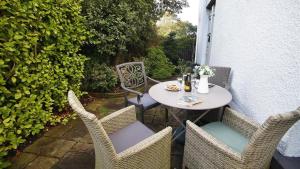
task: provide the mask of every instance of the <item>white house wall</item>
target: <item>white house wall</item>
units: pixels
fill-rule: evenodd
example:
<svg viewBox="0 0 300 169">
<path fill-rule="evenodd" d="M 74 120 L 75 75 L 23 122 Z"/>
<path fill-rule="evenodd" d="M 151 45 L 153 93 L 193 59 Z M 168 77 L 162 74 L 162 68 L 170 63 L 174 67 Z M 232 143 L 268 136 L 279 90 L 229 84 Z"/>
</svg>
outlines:
<svg viewBox="0 0 300 169">
<path fill-rule="evenodd" d="M 261 123 L 262 123 L 271 115 L 293 110 L 300 106 L 300 0 L 216 0 L 215 20 L 212 41 L 212 54 L 210 60 L 210 65 L 228 66 L 232 68 L 232 75 L 231 90 L 234 99 L 230 105 Z M 287 156 L 300 156 L 300 122 L 298 122 L 283 138 L 278 148 L 280 152 Z"/>
<path fill-rule="evenodd" d="M 205 63 L 205 59 L 207 44 L 208 23 L 209 21 L 208 17 L 209 15 L 206 9 L 206 0 L 199 0 L 199 15 L 198 20 L 199 20 L 197 28 L 197 38 L 196 43 L 195 62 L 199 63 Z"/>
</svg>

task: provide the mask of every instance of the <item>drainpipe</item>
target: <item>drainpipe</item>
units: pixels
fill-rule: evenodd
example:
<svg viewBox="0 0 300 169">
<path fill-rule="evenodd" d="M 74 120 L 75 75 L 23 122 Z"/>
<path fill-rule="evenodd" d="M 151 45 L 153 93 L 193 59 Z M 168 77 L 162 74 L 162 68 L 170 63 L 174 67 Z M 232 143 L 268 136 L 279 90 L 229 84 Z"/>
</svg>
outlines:
<svg viewBox="0 0 300 169">
<path fill-rule="evenodd" d="M 213 35 L 213 31 L 215 11 L 215 5 L 213 5 L 210 11 L 209 18 L 208 32 L 207 37 L 208 38 L 207 41 L 207 49 L 206 53 L 205 64 L 209 65 L 210 60 L 211 56 L 212 40 Z"/>
</svg>

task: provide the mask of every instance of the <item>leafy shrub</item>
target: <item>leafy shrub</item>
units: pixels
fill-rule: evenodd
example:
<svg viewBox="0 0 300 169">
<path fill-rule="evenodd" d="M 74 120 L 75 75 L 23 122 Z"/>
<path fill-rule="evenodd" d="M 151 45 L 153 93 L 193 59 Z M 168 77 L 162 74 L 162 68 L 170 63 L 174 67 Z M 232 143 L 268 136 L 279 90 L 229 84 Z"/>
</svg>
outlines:
<svg viewBox="0 0 300 169">
<path fill-rule="evenodd" d="M 83 41 L 86 39 L 87 33 L 83 22 L 84 18 L 80 15 L 81 12 L 80 1 L 74 0 L 63 1 L 51 0 L 28 0 L 24 1 L 16 0 L 0 0 L 0 110 L 1 114 L 0 119 L 0 168 L 4 168 L 8 165 L 2 160 L 9 150 L 16 149 L 20 144 L 25 142 L 27 136 L 38 134 L 43 129 L 46 124 L 53 124 L 60 121 L 60 117 L 53 113 L 53 111 L 61 111 L 67 103 L 66 93 L 70 89 L 74 90 L 77 94 L 81 94 L 79 90 L 83 74 L 84 64 L 86 57 L 78 53 Z"/>
<path fill-rule="evenodd" d="M 147 55 L 144 60 L 144 62 L 146 69 L 147 74 L 152 77 L 158 79 L 165 79 L 171 77 L 174 72 L 175 68 L 166 56 L 161 48 L 157 47 L 152 47 L 154 48 L 149 48 L 147 51 Z"/>
<path fill-rule="evenodd" d="M 179 59 L 176 66 L 175 72 L 180 75 L 188 73 L 192 73 L 192 62 L 190 61 L 186 61 L 182 59 Z"/>
<path fill-rule="evenodd" d="M 162 14 L 167 11 L 170 13 L 180 13 L 183 7 L 188 5 L 186 0 L 166 0 L 162 1 L 150 0 L 105 0 L 83 0 L 83 14 L 86 18 L 86 25 L 93 35 L 89 40 L 89 43 L 84 46 L 83 51 L 87 56 L 99 58 L 103 62 L 109 64 L 115 64 L 121 57 L 140 56 L 145 55 L 145 50 L 150 42 L 154 38 L 156 22 Z"/>
<path fill-rule="evenodd" d="M 175 21 L 177 22 L 171 22 L 171 24 L 169 25 L 160 25 L 159 29 L 160 31 L 164 30 L 168 30 L 160 33 L 166 34 L 169 30 L 169 34 L 165 35 L 163 42 L 162 43 L 163 49 L 166 55 L 170 60 L 173 64 L 177 65 L 180 58 L 181 59 L 191 61 L 193 60 L 196 42 L 196 35 L 197 27 L 192 25 L 191 23 L 179 21 Z"/>
<path fill-rule="evenodd" d="M 155 22 L 157 18 L 155 1 L 143 0 L 136 1 L 122 0 L 115 1 L 107 0 L 84 0 L 83 7 L 83 14 L 86 18 L 86 25 L 93 35 L 89 40 L 89 44 L 85 45 L 84 50 L 89 56 L 99 58 L 101 62 L 112 64 L 119 55 L 127 52 L 128 50 L 136 52 L 142 51 L 145 47 L 146 43 L 153 33 L 153 27 L 155 26 Z"/>
<path fill-rule="evenodd" d="M 109 67 L 105 64 L 102 64 L 96 63 L 92 61 L 88 61 L 86 65 L 85 73 L 85 77 L 83 85 L 84 90 L 89 91 L 95 91 L 106 92 L 110 91 L 117 85 L 118 81 L 118 77 L 116 73 L 113 69 Z"/>
</svg>

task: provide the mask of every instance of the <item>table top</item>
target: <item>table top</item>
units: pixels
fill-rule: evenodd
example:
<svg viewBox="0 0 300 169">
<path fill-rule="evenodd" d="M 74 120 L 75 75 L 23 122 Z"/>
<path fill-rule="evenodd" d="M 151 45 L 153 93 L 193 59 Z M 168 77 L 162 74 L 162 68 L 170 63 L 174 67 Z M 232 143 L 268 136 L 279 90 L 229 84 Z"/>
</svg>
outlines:
<svg viewBox="0 0 300 169">
<path fill-rule="evenodd" d="M 226 89 L 216 85 L 212 87 L 209 89 L 209 93 L 205 94 L 201 94 L 196 91 L 197 89 L 193 88 L 192 92 L 186 92 L 182 89 L 182 85 L 177 81 L 168 81 L 166 82 L 162 82 L 151 87 L 149 91 L 149 95 L 155 100 L 160 103 L 167 106 L 183 109 L 192 110 L 207 110 L 221 107 L 226 105 L 232 100 L 232 96 L 230 92 Z M 202 100 L 202 103 L 197 104 L 192 106 L 188 106 L 180 103 L 184 102 L 182 100 L 183 95 L 184 96 L 191 96 L 196 97 Z M 177 92 L 169 91 L 166 90 L 166 86 L 169 84 L 175 84 L 179 86 L 180 86 L 181 90 Z"/>
</svg>

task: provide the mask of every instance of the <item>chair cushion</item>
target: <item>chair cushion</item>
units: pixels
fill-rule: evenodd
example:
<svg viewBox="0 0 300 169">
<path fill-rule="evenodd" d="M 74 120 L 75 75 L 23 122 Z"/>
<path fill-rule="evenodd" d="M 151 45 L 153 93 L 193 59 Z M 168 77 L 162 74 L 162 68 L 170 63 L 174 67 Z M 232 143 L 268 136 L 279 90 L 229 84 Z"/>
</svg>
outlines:
<svg viewBox="0 0 300 169">
<path fill-rule="evenodd" d="M 214 122 L 203 126 L 201 128 L 210 134 L 218 140 L 222 142 L 231 148 L 239 153 L 242 153 L 246 145 L 248 144 L 249 140 L 248 138 L 240 133 L 236 130 L 231 128 L 225 124 L 220 122 Z"/>
<path fill-rule="evenodd" d="M 150 129 L 140 122 L 139 121 L 135 121 L 137 122 L 131 124 L 126 127 L 115 132 L 109 135 L 109 139 L 110 138 L 115 149 L 117 153 L 119 153 L 133 146 L 150 136 L 154 135 L 155 133 Z"/>
<path fill-rule="evenodd" d="M 139 106 L 138 105 L 142 105 L 145 110 L 152 108 L 160 104 L 152 98 L 148 93 L 144 93 L 140 100 L 140 104 L 137 101 L 137 97 L 132 98 L 128 99 L 128 103 L 131 104 L 135 105 Z"/>
</svg>

